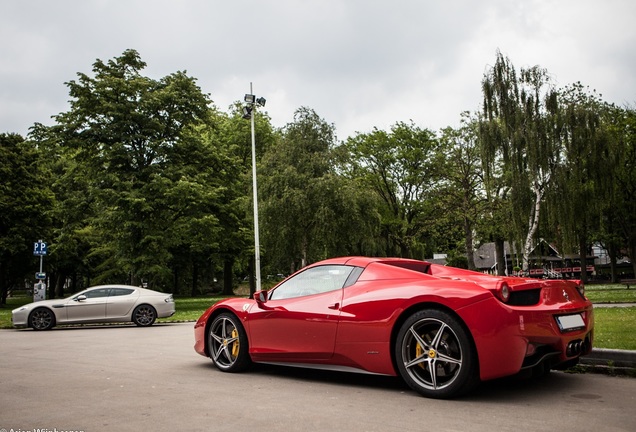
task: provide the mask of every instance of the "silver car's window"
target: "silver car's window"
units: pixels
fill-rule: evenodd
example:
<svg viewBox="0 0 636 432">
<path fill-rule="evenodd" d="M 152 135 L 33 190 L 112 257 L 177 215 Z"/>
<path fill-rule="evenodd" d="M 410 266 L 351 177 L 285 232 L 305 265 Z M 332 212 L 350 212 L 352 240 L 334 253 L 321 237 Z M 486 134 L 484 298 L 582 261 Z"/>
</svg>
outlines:
<svg viewBox="0 0 636 432">
<path fill-rule="evenodd" d="M 352 266 L 332 265 L 325 265 L 311 268 L 300 273 L 289 279 L 271 291 L 269 295 L 269 300 L 277 300 L 297 297 L 322 293 L 337 290 L 342 288 L 353 268 Z"/>
<path fill-rule="evenodd" d="M 129 295 L 133 293 L 135 289 L 119 288 L 113 288 L 112 290 L 111 288 L 110 296 L 120 296 Z"/>
<path fill-rule="evenodd" d="M 96 289 L 88 291 L 87 291 L 83 294 L 88 298 L 94 298 L 107 297 L 109 294 L 110 288 L 103 288 L 99 289 Z"/>
</svg>

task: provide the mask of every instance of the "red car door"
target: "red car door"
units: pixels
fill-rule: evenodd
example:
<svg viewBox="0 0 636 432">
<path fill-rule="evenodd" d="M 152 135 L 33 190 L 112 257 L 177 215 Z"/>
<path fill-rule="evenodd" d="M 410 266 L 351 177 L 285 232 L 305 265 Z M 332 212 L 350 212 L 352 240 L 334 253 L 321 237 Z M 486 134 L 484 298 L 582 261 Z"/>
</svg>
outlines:
<svg viewBox="0 0 636 432">
<path fill-rule="evenodd" d="M 248 316 L 248 325 L 250 352 L 254 361 L 263 361 L 320 360 L 328 359 L 333 355 L 343 292 L 343 286 L 353 267 L 328 265 L 309 269 L 283 282 L 268 294 L 268 299 L 264 304 L 251 306 Z"/>
</svg>

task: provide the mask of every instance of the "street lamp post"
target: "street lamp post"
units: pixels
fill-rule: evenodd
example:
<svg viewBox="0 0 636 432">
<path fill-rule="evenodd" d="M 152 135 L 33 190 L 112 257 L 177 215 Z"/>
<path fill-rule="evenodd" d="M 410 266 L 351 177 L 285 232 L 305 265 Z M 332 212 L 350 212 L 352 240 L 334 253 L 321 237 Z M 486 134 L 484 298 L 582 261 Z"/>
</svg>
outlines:
<svg viewBox="0 0 636 432">
<path fill-rule="evenodd" d="M 264 98 L 258 98 L 253 94 L 252 83 L 250 83 L 250 93 L 245 95 L 244 101 L 248 104 L 243 108 L 243 118 L 251 120 L 251 139 L 253 189 L 254 223 L 255 258 L 255 273 L 256 291 L 261 291 L 260 255 L 259 224 L 258 211 L 257 177 L 256 168 L 256 156 L 255 133 L 255 124 L 254 115 L 256 106 L 264 106 L 266 101 Z"/>
</svg>

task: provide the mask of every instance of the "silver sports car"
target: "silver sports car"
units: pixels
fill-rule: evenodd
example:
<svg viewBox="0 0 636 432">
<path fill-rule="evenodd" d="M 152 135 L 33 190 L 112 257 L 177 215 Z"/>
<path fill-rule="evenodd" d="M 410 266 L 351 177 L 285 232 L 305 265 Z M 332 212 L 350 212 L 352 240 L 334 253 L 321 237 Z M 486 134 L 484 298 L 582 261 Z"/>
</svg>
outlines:
<svg viewBox="0 0 636 432">
<path fill-rule="evenodd" d="M 89 288 L 68 298 L 56 300 L 43 300 L 25 305 L 12 311 L 12 322 L 15 327 L 30 327 L 36 330 L 48 330 L 56 325 L 69 324 L 109 322 L 132 322 L 139 326 L 151 326 L 157 318 L 171 317 L 175 312 L 175 304 L 172 295 L 138 287 L 123 285 L 102 285 Z"/>
</svg>

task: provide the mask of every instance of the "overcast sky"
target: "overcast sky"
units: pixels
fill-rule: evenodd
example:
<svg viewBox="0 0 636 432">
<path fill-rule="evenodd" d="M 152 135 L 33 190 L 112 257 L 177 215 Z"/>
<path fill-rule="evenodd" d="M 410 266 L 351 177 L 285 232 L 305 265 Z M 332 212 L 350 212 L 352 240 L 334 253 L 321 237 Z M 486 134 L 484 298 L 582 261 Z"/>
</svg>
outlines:
<svg viewBox="0 0 636 432">
<path fill-rule="evenodd" d="M 67 110 L 69 95 L 65 82 L 76 79 L 78 72 L 90 74 L 95 59 L 109 60 L 135 48 L 148 66 L 142 73 L 156 80 L 184 69 L 224 112 L 233 101 L 241 100 L 253 81 L 254 93 L 267 99 L 266 109 L 277 128 L 292 121 L 294 111 L 303 105 L 315 110 L 321 118 L 335 125 L 339 140 L 374 128 L 388 129 L 398 121 L 413 121 L 420 127 L 436 130 L 458 124 L 461 112 L 479 110 L 481 98 L 480 83 L 487 68 L 494 63 L 498 48 L 517 68 L 538 65 L 548 70 L 559 88 L 578 81 L 602 94 L 606 101 L 634 107 L 636 100 L 636 0 L 619 0 L 257 0 L 0 0 L 0 132 L 15 132 L 25 136 L 34 122 L 52 124 L 51 116 Z"/>
</svg>

